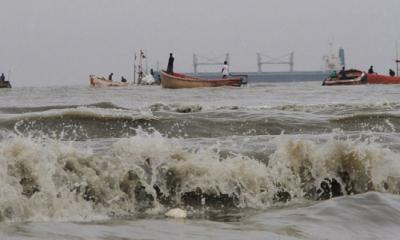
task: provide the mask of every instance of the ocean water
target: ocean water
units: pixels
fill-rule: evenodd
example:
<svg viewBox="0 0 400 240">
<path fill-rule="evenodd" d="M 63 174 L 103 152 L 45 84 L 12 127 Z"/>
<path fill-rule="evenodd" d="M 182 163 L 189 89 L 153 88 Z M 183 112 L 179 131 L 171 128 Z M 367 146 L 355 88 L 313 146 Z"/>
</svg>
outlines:
<svg viewBox="0 0 400 240">
<path fill-rule="evenodd" d="M 400 85 L 375 85 L 324 87 L 317 82 L 297 82 L 295 83 L 251 84 L 242 88 L 231 87 L 175 90 L 163 89 L 158 86 L 134 86 L 127 88 L 57 87 L 0 89 L 0 239 L 400 239 Z M 175 207 L 186 211 L 188 217 L 180 219 L 166 217 L 165 213 Z"/>
</svg>

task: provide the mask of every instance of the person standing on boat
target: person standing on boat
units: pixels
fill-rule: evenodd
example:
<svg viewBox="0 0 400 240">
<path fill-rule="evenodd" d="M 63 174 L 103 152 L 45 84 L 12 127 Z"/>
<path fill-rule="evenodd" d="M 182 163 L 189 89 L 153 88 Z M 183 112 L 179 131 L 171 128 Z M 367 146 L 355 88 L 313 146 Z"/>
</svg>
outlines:
<svg viewBox="0 0 400 240">
<path fill-rule="evenodd" d="M 3 82 L 5 81 L 5 76 L 3 72 L 0 77 L 0 81 Z"/>
<path fill-rule="evenodd" d="M 396 73 L 395 72 L 393 69 L 389 69 L 389 75 L 392 77 L 394 77 Z"/>
<path fill-rule="evenodd" d="M 373 66 L 371 65 L 368 71 L 369 74 L 374 74 L 375 73 L 373 69 Z"/>
<path fill-rule="evenodd" d="M 124 76 L 121 76 L 121 82 L 126 83 L 127 81 L 126 77 L 125 79 Z"/>
<path fill-rule="evenodd" d="M 339 73 L 340 79 L 346 79 L 346 74 L 345 67 L 343 66 L 341 71 Z"/>
<path fill-rule="evenodd" d="M 108 77 L 108 80 L 111 81 L 112 81 L 113 73 L 110 73 Z"/>
<path fill-rule="evenodd" d="M 167 73 L 172 74 L 173 74 L 173 70 L 174 58 L 172 54 L 173 53 L 170 53 L 169 60 L 168 59 Z"/>
<path fill-rule="evenodd" d="M 228 62 L 226 61 L 224 61 L 224 64 L 221 72 L 223 76 L 223 78 L 227 78 L 229 75 L 229 69 Z"/>
</svg>

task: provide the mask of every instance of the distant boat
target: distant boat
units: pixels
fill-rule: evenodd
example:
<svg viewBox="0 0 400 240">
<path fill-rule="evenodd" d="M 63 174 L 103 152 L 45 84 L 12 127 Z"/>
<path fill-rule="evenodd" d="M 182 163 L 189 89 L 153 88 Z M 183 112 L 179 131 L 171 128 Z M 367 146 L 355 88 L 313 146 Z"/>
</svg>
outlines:
<svg viewBox="0 0 400 240">
<path fill-rule="evenodd" d="M 90 85 L 94 87 L 122 87 L 127 86 L 130 84 L 127 82 L 118 82 L 109 80 L 103 77 L 98 77 L 94 75 L 91 75 L 89 76 L 90 80 Z"/>
<path fill-rule="evenodd" d="M 0 88 L 11 88 L 11 85 L 9 81 L 0 81 Z"/>
<path fill-rule="evenodd" d="M 221 79 L 210 79 L 212 80 L 198 78 L 181 74 L 176 73 L 170 74 L 164 71 L 162 71 L 160 75 L 161 77 L 161 84 L 163 88 L 179 89 L 180 88 L 195 88 L 210 87 L 231 86 L 240 87 L 241 85 L 246 83 L 246 76 L 237 76 Z"/>
<path fill-rule="evenodd" d="M 370 74 L 357 70 L 351 69 L 353 70 L 346 70 L 345 73 L 345 78 L 339 74 L 335 77 L 329 77 L 323 81 L 323 85 L 329 86 L 332 85 L 347 85 L 370 84 L 400 84 L 400 77 L 398 76 L 391 76 L 376 74 Z"/>
<path fill-rule="evenodd" d="M 366 79 L 367 80 L 366 76 L 367 74 L 359 70 L 351 69 L 345 71 L 345 77 L 344 79 L 340 74 L 336 74 L 336 76 L 331 76 L 327 78 L 324 80 L 322 85 L 328 86 L 335 85 L 354 85 L 365 84 L 367 83 Z"/>
<path fill-rule="evenodd" d="M 400 77 L 398 76 L 389 76 L 377 74 L 366 74 L 366 76 L 368 84 L 400 84 Z"/>
</svg>

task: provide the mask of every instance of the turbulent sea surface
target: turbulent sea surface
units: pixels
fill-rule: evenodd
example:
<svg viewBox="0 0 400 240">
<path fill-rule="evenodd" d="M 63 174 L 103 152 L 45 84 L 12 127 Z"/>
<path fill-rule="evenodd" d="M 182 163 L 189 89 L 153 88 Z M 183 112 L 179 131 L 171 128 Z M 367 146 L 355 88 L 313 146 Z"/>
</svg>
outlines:
<svg viewBox="0 0 400 240">
<path fill-rule="evenodd" d="M 400 86 L 378 85 L 323 87 L 317 82 L 296 83 L 252 84 L 243 88 L 221 88 L 170 90 L 154 86 L 103 89 L 84 87 L 29 88 L 0 89 L 0 239 L 400 239 Z M 188 213 L 185 219 L 167 218 L 164 213 L 178 207 Z"/>
</svg>

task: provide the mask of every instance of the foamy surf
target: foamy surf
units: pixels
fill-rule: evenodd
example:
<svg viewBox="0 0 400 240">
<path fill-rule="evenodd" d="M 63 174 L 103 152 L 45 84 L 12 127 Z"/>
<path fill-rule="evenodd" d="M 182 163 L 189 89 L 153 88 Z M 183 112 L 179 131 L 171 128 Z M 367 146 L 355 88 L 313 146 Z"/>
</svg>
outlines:
<svg viewBox="0 0 400 240">
<path fill-rule="evenodd" d="M 260 161 L 239 153 L 232 153 L 222 156 L 218 144 L 206 147 L 187 148 L 181 140 L 163 137 L 159 132 L 147 133 L 139 131 L 137 136 L 118 140 L 100 155 L 87 148 L 81 148 L 57 140 L 45 139 L 41 140 L 15 136 L 2 144 L 1 153 L 1 188 L 0 195 L 1 217 L 3 221 L 89 221 L 119 217 L 135 216 L 139 214 L 160 214 L 163 208 L 178 206 L 184 211 L 187 207 L 201 208 L 205 206 L 212 209 L 248 208 L 265 209 L 278 204 L 301 200 L 318 200 L 373 191 L 385 192 L 397 194 L 400 189 L 400 165 L 396 159 L 396 153 L 378 143 L 358 140 L 340 140 L 332 139 L 323 143 L 286 136 L 278 136 L 272 142 L 275 146 L 273 151 L 265 154 L 268 158 Z"/>
</svg>

